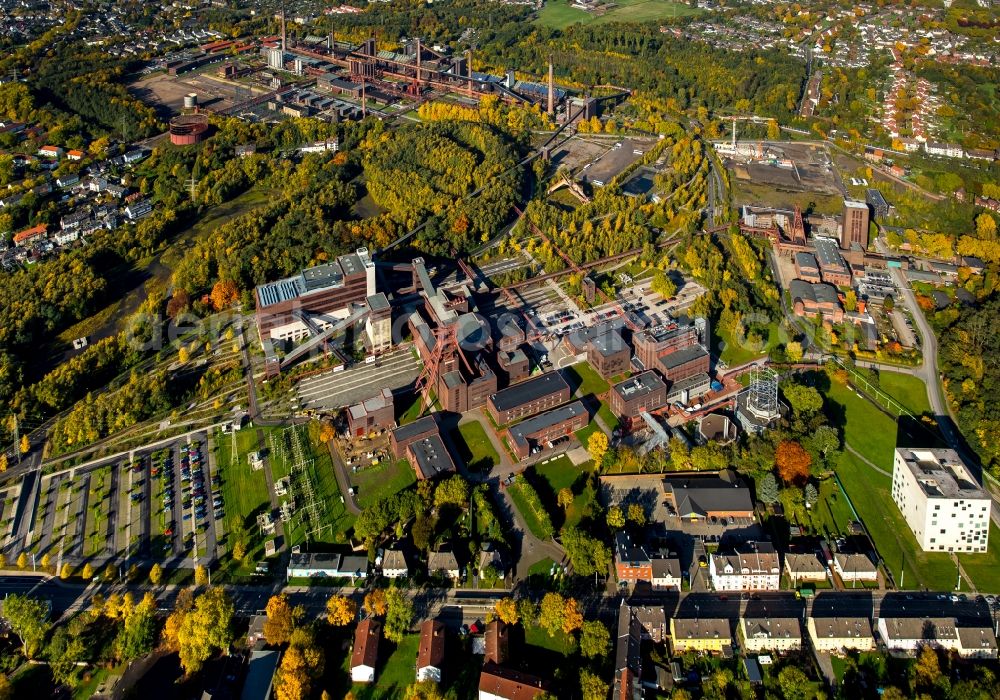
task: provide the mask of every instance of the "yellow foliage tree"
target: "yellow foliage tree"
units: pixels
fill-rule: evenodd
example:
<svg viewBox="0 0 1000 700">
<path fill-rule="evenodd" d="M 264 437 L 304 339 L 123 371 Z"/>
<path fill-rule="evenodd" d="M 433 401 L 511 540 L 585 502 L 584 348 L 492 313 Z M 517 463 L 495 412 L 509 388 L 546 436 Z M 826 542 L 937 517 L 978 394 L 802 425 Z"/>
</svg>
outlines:
<svg viewBox="0 0 1000 700">
<path fill-rule="evenodd" d="M 519 615 L 516 601 L 512 598 L 506 597 L 498 601 L 495 606 L 495 613 L 497 618 L 501 621 L 507 624 L 516 624 L 519 620 Z"/>
<path fill-rule="evenodd" d="M 339 595 L 334 595 L 327 601 L 326 608 L 326 619 L 329 624 L 335 626 L 345 626 L 351 623 L 355 618 L 357 611 L 357 606 L 355 602 L 349 598 Z"/>
</svg>

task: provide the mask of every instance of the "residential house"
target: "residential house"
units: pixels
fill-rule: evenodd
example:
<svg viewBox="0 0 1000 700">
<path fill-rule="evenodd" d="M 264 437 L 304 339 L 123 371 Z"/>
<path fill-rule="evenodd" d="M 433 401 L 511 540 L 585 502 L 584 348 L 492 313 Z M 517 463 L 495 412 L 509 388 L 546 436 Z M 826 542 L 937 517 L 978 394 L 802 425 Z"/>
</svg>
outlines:
<svg viewBox="0 0 1000 700">
<path fill-rule="evenodd" d="M 382 624 L 379 620 L 369 617 L 359 623 L 356 629 L 353 649 L 351 657 L 351 677 L 353 683 L 369 683 L 374 682 L 379 649 L 382 633 Z"/>
<path fill-rule="evenodd" d="M 508 625 L 499 620 L 494 620 L 486 626 L 484 638 L 485 653 L 484 658 L 484 663 L 503 664 L 509 657 L 510 634 Z"/>
<path fill-rule="evenodd" d="M 670 631 L 673 654 L 682 654 L 690 651 L 697 652 L 721 653 L 727 648 L 731 648 L 733 643 L 730 621 L 726 618 L 699 617 L 690 619 L 682 618 L 670 618 Z"/>
<path fill-rule="evenodd" d="M 433 575 L 440 573 L 451 579 L 456 580 L 460 578 L 460 570 L 458 562 L 453 552 L 431 552 L 428 557 L 428 574 Z"/>
<path fill-rule="evenodd" d="M 992 626 L 986 625 L 959 627 L 956 618 L 909 618 L 883 617 L 878 620 L 877 629 L 881 640 L 891 652 L 915 655 L 925 646 L 951 651 L 965 658 L 997 658 L 997 640 Z"/>
<path fill-rule="evenodd" d="M 834 570 L 845 583 L 860 582 L 875 582 L 878 578 L 878 573 L 876 565 L 866 554 L 854 553 L 850 554 L 837 552 L 834 556 Z"/>
<path fill-rule="evenodd" d="M 431 680 L 437 682 L 441 681 L 443 664 L 445 653 L 445 626 L 441 621 L 436 619 L 423 621 L 420 628 L 420 642 L 417 656 L 416 675 L 417 682 Z"/>
<path fill-rule="evenodd" d="M 67 159 L 73 161 L 80 161 L 84 156 L 84 152 L 76 149 L 72 149 L 68 151 L 67 150 L 66 155 Z"/>
<path fill-rule="evenodd" d="M 799 316 L 814 317 L 818 315 L 834 323 L 839 323 L 843 321 L 843 311 L 838 297 L 836 288 L 826 283 L 812 284 L 795 278 L 789 285 L 789 292 L 792 302 L 794 313 Z"/>
<path fill-rule="evenodd" d="M 788 618 L 774 617 L 750 618 L 742 617 L 739 623 L 740 634 L 744 651 L 751 653 L 782 652 L 797 651 L 801 649 L 802 637 L 801 628 L 799 619 L 794 617 Z"/>
<path fill-rule="evenodd" d="M 149 200 L 143 199 L 141 200 L 137 200 L 127 205 L 124 210 L 125 214 L 131 221 L 135 221 L 145 217 L 152 213 L 152 205 Z"/>
<path fill-rule="evenodd" d="M 682 586 L 682 578 L 680 560 L 675 557 L 654 557 L 651 559 L 652 577 L 651 581 L 653 589 L 661 591 L 670 590 L 680 591 Z"/>
<path fill-rule="evenodd" d="M 811 642 L 816 651 L 840 654 L 850 651 L 860 652 L 874 650 L 875 644 L 872 627 L 870 620 L 865 617 L 809 617 L 807 621 L 807 627 Z"/>
<path fill-rule="evenodd" d="M 780 586 L 780 578 L 781 572 L 778 555 L 772 544 L 764 542 L 749 542 L 738 546 L 729 554 L 714 553 L 709 556 L 709 571 L 714 589 L 718 591 L 763 590 L 778 590 Z"/>
<path fill-rule="evenodd" d="M 79 175 L 75 174 L 64 175 L 56 179 L 56 185 L 62 189 L 69 189 L 75 187 L 80 184 L 81 181 Z"/>
<path fill-rule="evenodd" d="M 47 237 L 47 224 L 41 224 L 21 231 L 13 235 L 13 243 L 17 246 L 26 248 Z"/>
<path fill-rule="evenodd" d="M 789 553 L 784 556 L 784 567 L 793 585 L 803 582 L 817 582 L 826 581 L 828 574 L 828 570 L 815 553 L 805 554 L 797 554 Z"/>
<path fill-rule="evenodd" d="M 381 560 L 380 564 L 383 577 L 392 579 L 403 578 L 409 576 L 409 569 L 403 552 L 398 549 L 383 549 L 381 555 Z"/>
<path fill-rule="evenodd" d="M 640 581 L 651 582 L 653 577 L 652 563 L 650 558 L 643 547 L 632 540 L 629 534 L 624 531 L 618 531 L 615 537 L 615 561 L 616 575 L 619 582 L 626 582 L 633 585 Z"/>
<path fill-rule="evenodd" d="M 47 145 L 40 148 L 37 152 L 38 156 L 49 158 L 55 158 L 57 159 L 62 157 L 65 150 L 57 146 Z"/>
</svg>

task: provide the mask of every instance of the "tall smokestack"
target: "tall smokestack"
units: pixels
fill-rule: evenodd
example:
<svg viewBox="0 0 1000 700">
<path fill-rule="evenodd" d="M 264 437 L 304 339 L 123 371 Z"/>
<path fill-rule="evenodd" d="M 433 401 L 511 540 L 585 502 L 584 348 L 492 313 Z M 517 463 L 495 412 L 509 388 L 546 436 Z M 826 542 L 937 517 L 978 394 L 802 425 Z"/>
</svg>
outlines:
<svg viewBox="0 0 1000 700">
<path fill-rule="evenodd" d="M 284 60 L 284 54 L 286 50 L 287 46 L 286 41 L 286 23 L 285 12 L 284 8 L 282 8 L 280 17 L 281 21 L 281 39 L 282 61 Z"/>
<path fill-rule="evenodd" d="M 550 56 L 548 66 L 548 87 L 547 112 L 549 116 L 554 116 L 555 110 L 554 79 L 554 72 L 551 54 Z"/>
<path fill-rule="evenodd" d="M 421 39 L 418 37 L 416 40 L 416 79 L 418 83 L 422 80 L 421 64 L 421 56 L 422 52 L 421 47 Z"/>
<path fill-rule="evenodd" d="M 468 48 L 467 53 L 467 78 L 468 76 L 467 86 L 471 93 L 473 88 L 473 84 L 472 79 L 473 75 L 472 60 L 472 50 Z"/>
</svg>

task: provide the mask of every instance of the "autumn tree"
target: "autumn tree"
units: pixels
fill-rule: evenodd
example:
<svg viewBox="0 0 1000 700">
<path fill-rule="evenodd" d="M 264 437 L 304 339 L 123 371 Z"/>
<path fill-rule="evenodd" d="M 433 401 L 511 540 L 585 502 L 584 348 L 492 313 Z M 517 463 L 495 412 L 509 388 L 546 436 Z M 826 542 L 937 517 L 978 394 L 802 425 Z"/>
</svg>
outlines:
<svg viewBox="0 0 1000 700">
<path fill-rule="evenodd" d="M 646 518 L 645 510 L 642 505 L 638 503 L 633 503 L 628 505 L 627 516 L 627 520 L 640 527 L 645 526 Z"/>
<path fill-rule="evenodd" d="M 265 609 L 266 617 L 263 628 L 264 637 L 269 645 L 278 646 L 285 644 L 289 640 L 298 620 L 303 616 L 304 612 L 303 608 L 293 608 L 285 594 L 281 594 L 270 597 Z"/>
<path fill-rule="evenodd" d="M 325 665 L 325 655 L 322 649 L 317 643 L 311 631 L 304 628 L 294 630 L 289 640 L 289 645 L 284 654 L 277 675 L 275 685 L 275 700 L 307 700 L 313 693 L 314 683 L 323 676 Z"/>
<path fill-rule="evenodd" d="M 144 656 L 152 651 L 156 642 L 157 623 L 156 618 L 157 606 L 155 598 L 152 593 L 147 591 L 142 600 L 134 606 L 130 606 L 114 644 L 115 657 L 120 661 L 130 661 Z"/>
<path fill-rule="evenodd" d="M 607 435 L 602 431 L 599 430 L 591 434 L 588 440 L 587 449 L 590 456 L 596 465 L 600 465 L 604 457 L 608 450 L 609 444 Z"/>
<path fill-rule="evenodd" d="M 610 647 L 610 634 L 607 627 L 601 622 L 596 620 L 583 622 L 581 629 L 580 642 L 580 650 L 582 655 L 588 658 L 603 658 L 608 654 Z"/>
<path fill-rule="evenodd" d="M 502 622 L 506 624 L 515 624 L 520 620 L 517 603 L 513 598 L 506 597 L 497 601 L 494 610 L 496 617 Z"/>
<path fill-rule="evenodd" d="M 581 628 L 584 621 L 582 612 L 579 608 L 579 605 L 575 598 L 567 598 L 565 601 L 562 623 L 562 629 L 565 634 L 569 634 Z"/>
<path fill-rule="evenodd" d="M 365 595 L 363 602 L 363 610 L 370 616 L 381 616 L 386 614 L 387 608 L 387 597 L 384 589 L 377 588 Z"/>
<path fill-rule="evenodd" d="M 30 451 L 31 448 L 30 441 L 27 435 L 22 435 L 20 441 L 19 448 L 21 453 L 25 454 Z"/>
<path fill-rule="evenodd" d="M 404 695 L 404 700 L 445 700 L 445 696 L 441 691 L 438 684 L 432 680 L 425 680 L 413 683 L 406 688 Z"/>
<path fill-rule="evenodd" d="M 0 452 L 0 473 L 5 472 L 8 468 L 8 458 L 6 452 Z"/>
<path fill-rule="evenodd" d="M 775 463 L 780 477 L 786 484 L 797 485 L 803 484 L 808 477 L 811 464 L 811 457 L 798 441 L 791 440 L 783 440 L 775 450 Z"/>
<path fill-rule="evenodd" d="M 793 363 L 799 363 L 803 358 L 804 354 L 802 344 L 797 341 L 791 341 L 785 345 L 785 354 L 788 360 Z"/>
<path fill-rule="evenodd" d="M 17 567 L 22 570 L 27 568 L 29 561 L 27 553 L 22 551 L 19 555 L 16 561 Z"/>
<path fill-rule="evenodd" d="M 675 296 L 677 292 L 677 286 L 669 276 L 663 270 L 659 270 L 654 273 L 650 285 L 651 291 L 660 295 L 665 299 L 669 299 Z"/>
<path fill-rule="evenodd" d="M 187 675 L 197 673 L 214 652 L 228 648 L 232 640 L 231 624 L 234 612 L 233 603 L 222 588 L 210 588 L 197 598 L 191 611 L 185 614 L 178 633 L 179 652 L 181 665 Z"/>
<path fill-rule="evenodd" d="M 21 641 L 21 647 L 23 655 L 30 660 L 38 653 L 50 627 L 48 620 L 49 614 L 49 606 L 45 601 L 20 594 L 9 594 L 2 602 L 2 614 L 9 624 L 11 629 Z"/>
<path fill-rule="evenodd" d="M 179 593 L 172 612 L 168 616 L 163 627 L 163 644 L 167 650 L 175 652 L 180 650 L 180 630 L 186 617 L 194 607 L 193 592 L 189 589 L 182 589 Z"/>
<path fill-rule="evenodd" d="M 547 631 L 550 636 L 554 636 L 557 630 L 562 630 L 566 606 L 566 601 L 559 593 L 551 592 L 545 595 L 541 602 L 539 610 L 538 623 L 541 627 Z"/>
<path fill-rule="evenodd" d="M 567 510 L 572 506 L 574 498 L 572 491 L 569 487 L 565 487 L 560 489 L 557 495 L 557 502 L 559 506 L 565 510 Z"/>
<path fill-rule="evenodd" d="M 152 585 L 157 586 L 161 583 L 163 574 L 162 567 L 158 563 L 154 563 L 150 569 L 149 574 L 149 580 Z"/>
<path fill-rule="evenodd" d="M 454 475 L 440 482 L 435 490 L 434 499 L 435 505 L 439 508 L 443 506 L 450 506 L 464 507 L 468 504 L 469 496 L 469 489 L 468 484 L 462 476 L 458 475 Z"/>
<path fill-rule="evenodd" d="M 60 570 L 60 579 L 64 580 L 69 579 L 72 575 L 73 571 L 71 566 L 68 562 L 63 564 Z"/>
<path fill-rule="evenodd" d="M 400 588 L 392 587 L 386 594 L 386 617 L 384 630 L 386 638 L 395 643 L 401 642 L 412 626 L 415 616 L 413 603 Z"/>
<path fill-rule="evenodd" d="M 609 508 L 606 515 L 606 519 L 608 526 L 614 530 L 619 530 L 625 527 L 625 521 L 626 523 L 624 512 L 620 506 L 615 505 Z"/>
<path fill-rule="evenodd" d="M 580 682 L 582 697 L 583 700 L 606 700 L 609 689 L 609 684 L 602 680 L 600 676 L 585 669 L 580 672 Z"/>
<path fill-rule="evenodd" d="M 0 673 L 0 700 L 13 700 L 14 695 L 13 687 L 7 675 L 3 673 Z"/>
<path fill-rule="evenodd" d="M 796 415 L 812 415 L 819 411 L 823 406 L 823 398 L 814 387 L 793 383 L 782 388 L 783 393 Z"/>
<path fill-rule="evenodd" d="M 334 595 L 327 601 L 326 608 L 326 618 L 328 623 L 333 626 L 344 626 L 348 625 L 355 619 L 357 611 L 357 605 L 352 599 L 339 595 Z"/>
<path fill-rule="evenodd" d="M 230 307 L 239 299 L 239 289 L 235 282 L 231 280 L 219 280 L 213 287 L 210 296 L 213 308 L 217 311 L 221 311 Z"/>
<path fill-rule="evenodd" d="M 93 578 L 94 574 L 94 569 L 90 562 L 86 562 L 82 570 L 81 576 L 84 580 L 88 581 Z"/>
<path fill-rule="evenodd" d="M 206 567 L 199 564 L 194 568 L 194 582 L 195 586 L 206 586 L 209 582 L 208 573 Z"/>
</svg>

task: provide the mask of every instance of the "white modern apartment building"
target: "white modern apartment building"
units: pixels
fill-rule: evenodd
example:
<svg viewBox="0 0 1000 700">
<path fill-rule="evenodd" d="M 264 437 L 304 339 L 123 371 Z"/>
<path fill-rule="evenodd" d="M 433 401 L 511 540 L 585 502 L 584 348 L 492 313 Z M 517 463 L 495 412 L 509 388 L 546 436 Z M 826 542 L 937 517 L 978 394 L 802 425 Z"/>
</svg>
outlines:
<svg viewBox="0 0 1000 700">
<path fill-rule="evenodd" d="M 988 495 L 953 449 L 919 449 L 897 448 L 894 457 L 892 485 L 892 497 L 923 550 L 951 552 L 983 552 L 987 551 L 991 501 Z"/>
</svg>

